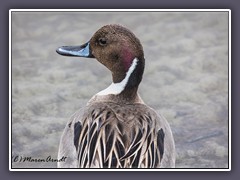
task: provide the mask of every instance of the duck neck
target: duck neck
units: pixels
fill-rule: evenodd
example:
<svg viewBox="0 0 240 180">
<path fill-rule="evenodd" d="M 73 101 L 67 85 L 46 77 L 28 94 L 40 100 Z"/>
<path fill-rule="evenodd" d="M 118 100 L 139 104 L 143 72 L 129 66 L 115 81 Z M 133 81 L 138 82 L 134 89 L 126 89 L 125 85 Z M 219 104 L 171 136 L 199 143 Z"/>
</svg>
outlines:
<svg viewBox="0 0 240 180">
<path fill-rule="evenodd" d="M 125 74 L 123 78 L 123 79 L 118 82 L 114 82 L 116 78 L 115 78 L 113 74 L 113 83 L 107 88 L 97 94 L 98 95 L 114 95 L 120 97 L 120 99 L 124 99 L 127 101 L 131 101 L 139 96 L 137 94 L 138 87 L 142 79 L 142 77 L 144 69 L 144 59 L 142 60 L 135 58 L 132 62 L 132 63 L 128 70 Z"/>
</svg>

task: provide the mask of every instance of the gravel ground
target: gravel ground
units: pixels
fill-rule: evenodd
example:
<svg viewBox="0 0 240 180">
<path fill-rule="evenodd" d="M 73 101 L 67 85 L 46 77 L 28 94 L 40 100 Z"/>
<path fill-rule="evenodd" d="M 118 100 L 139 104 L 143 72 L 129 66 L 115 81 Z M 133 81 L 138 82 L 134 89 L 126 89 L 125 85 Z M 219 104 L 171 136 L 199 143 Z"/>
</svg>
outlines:
<svg viewBox="0 0 240 180">
<path fill-rule="evenodd" d="M 111 76 L 109 71 L 94 59 L 74 58 L 59 56 L 55 51 L 57 47 L 64 45 L 77 45 L 82 44 L 89 40 L 93 33 L 105 24 L 115 23 L 124 25 L 133 31 L 140 39 L 144 48 L 146 63 L 145 72 L 139 91 L 145 103 L 154 108 L 158 112 L 164 115 L 171 125 L 176 145 L 177 157 L 176 168 L 228 168 L 228 12 L 223 12 L 12 12 L 12 124 L 12 153 L 13 159 L 12 168 L 57 168 L 54 160 L 57 156 L 59 141 L 65 125 L 72 114 L 81 107 L 95 94 L 108 86 L 111 82 Z M 39 160 L 44 160 L 48 158 L 48 162 L 36 162 L 22 161 L 26 157 Z"/>
</svg>

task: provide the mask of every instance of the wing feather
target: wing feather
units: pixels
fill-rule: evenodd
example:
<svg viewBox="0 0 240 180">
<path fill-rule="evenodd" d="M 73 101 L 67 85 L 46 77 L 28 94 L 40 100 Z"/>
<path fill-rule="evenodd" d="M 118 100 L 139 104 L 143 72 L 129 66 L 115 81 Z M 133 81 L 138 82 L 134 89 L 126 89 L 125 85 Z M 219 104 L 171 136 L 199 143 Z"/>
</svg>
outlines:
<svg viewBox="0 0 240 180">
<path fill-rule="evenodd" d="M 76 124 L 76 126 L 79 131 L 76 130 L 76 137 L 74 137 L 74 144 L 77 150 L 79 167 L 84 168 L 97 166 L 101 168 L 130 168 L 128 167 L 137 168 L 142 167 L 146 168 L 159 167 L 164 153 L 164 138 L 165 134 L 163 129 L 156 129 L 156 117 L 152 117 L 150 113 L 140 114 L 135 113 L 133 119 L 128 121 L 108 107 L 92 110 L 84 119 L 81 124 Z"/>
</svg>

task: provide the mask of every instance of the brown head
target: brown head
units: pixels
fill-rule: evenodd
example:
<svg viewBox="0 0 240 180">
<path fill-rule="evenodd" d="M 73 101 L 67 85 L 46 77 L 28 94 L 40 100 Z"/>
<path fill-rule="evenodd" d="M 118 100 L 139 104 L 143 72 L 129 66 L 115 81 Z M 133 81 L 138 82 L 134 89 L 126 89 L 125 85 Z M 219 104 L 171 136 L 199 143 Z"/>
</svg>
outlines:
<svg viewBox="0 0 240 180">
<path fill-rule="evenodd" d="M 140 82 L 141 82 L 144 69 L 144 54 L 142 46 L 139 40 L 131 31 L 124 27 L 119 25 L 108 25 L 104 26 L 97 31 L 88 42 L 83 45 L 79 46 L 64 46 L 57 49 L 57 52 L 62 55 L 95 58 L 112 72 L 113 82 L 114 84 L 120 83 L 126 78 L 127 74 L 130 74 L 125 85 L 124 90 L 129 90 L 133 88 L 136 90 Z M 134 67 L 130 68 L 132 67 L 134 63 Z M 129 72 L 131 69 L 131 73 Z"/>
</svg>

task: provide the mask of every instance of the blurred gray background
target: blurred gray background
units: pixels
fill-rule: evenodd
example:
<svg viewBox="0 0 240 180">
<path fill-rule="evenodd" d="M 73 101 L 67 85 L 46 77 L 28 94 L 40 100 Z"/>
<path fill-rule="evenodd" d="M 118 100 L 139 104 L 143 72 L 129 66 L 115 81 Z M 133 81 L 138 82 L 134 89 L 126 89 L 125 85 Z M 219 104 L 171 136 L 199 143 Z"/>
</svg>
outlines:
<svg viewBox="0 0 240 180">
<path fill-rule="evenodd" d="M 104 25 L 112 23 L 121 24 L 131 29 L 141 41 L 144 49 L 146 62 L 144 77 L 139 89 L 140 94 L 145 102 L 167 118 L 171 126 L 175 140 L 177 155 L 176 168 L 228 168 L 228 12 L 12 12 L 12 129 L 12 157 L 29 157 L 41 159 L 45 159 L 50 155 L 54 160 L 57 156 L 60 137 L 69 117 L 80 108 L 95 94 L 108 86 L 111 82 L 111 75 L 109 71 L 94 59 L 75 58 L 59 56 L 55 51 L 57 47 L 64 45 L 79 45 L 88 41 L 95 31 Z M 56 168 L 56 162 L 12 162 L 12 168 Z"/>
</svg>

